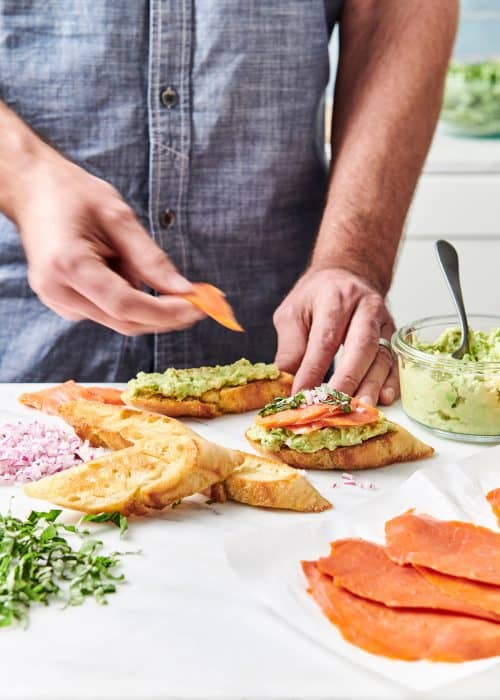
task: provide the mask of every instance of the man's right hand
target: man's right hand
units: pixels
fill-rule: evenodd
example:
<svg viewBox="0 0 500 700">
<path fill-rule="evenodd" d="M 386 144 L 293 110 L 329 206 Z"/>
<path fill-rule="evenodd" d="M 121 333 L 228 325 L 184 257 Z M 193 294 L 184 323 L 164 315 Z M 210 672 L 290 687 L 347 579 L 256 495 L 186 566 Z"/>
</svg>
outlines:
<svg viewBox="0 0 500 700">
<path fill-rule="evenodd" d="M 192 291 L 191 283 L 180 274 L 168 257 L 154 242 L 139 222 L 131 209 L 112 186 L 65 159 L 39 140 L 12 112 L 0 104 L 0 123 L 4 119 L 14 131 L 0 139 L 0 172 L 4 183 L 10 184 L 8 200 L 1 209 L 12 218 L 18 227 L 27 259 L 29 284 L 44 304 L 66 319 L 75 320 L 90 319 L 125 335 L 161 332 L 185 328 L 204 318 L 204 314 L 189 303 L 175 295 Z M 156 297 L 140 290 L 144 283 L 159 293 Z M 21 144 L 29 143 L 29 155 L 18 148 Z M 12 162 L 18 151 L 21 169 Z M 14 128 L 20 125 L 20 138 Z"/>
</svg>

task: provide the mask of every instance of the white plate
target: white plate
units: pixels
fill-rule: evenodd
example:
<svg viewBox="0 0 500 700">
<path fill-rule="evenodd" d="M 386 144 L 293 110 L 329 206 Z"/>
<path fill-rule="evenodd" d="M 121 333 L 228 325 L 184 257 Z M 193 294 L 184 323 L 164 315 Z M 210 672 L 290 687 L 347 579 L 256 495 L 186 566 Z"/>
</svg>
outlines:
<svg viewBox="0 0 500 700">
<path fill-rule="evenodd" d="M 449 465 L 432 467 L 416 472 L 402 485 L 327 521 L 294 523 L 285 527 L 276 526 L 266 532 L 251 530 L 242 538 L 241 534 L 227 539 L 226 555 L 234 571 L 251 593 L 288 623 L 330 651 L 416 691 L 430 690 L 476 673 L 497 664 L 500 657 L 461 663 L 406 662 L 393 660 L 370 654 L 345 641 L 334 625 L 330 623 L 306 591 L 306 581 L 300 566 L 300 560 L 314 559 L 328 554 L 330 540 L 346 537 L 361 537 L 383 544 L 385 521 L 411 508 L 444 519 L 461 519 L 496 529 L 496 520 L 485 498 L 487 491 L 500 485 L 500 446 Z"/>
</svg>

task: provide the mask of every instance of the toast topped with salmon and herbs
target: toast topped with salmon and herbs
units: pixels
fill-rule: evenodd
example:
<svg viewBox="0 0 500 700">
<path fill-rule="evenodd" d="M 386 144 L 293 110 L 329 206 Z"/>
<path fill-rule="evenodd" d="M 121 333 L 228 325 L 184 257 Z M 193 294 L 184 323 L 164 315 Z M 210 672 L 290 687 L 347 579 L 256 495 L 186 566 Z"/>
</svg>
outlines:
<svg viewBox="0 0 500 700">
<path fill-rule="evenodd" d="M 292 396 L 275 399 L 263 408 L 246 434 L 248 441 L 260 453 L 299 468 L 352 470 L 379 467 L 397 462 L 410 461 L 432 456 L 434 449 L 420 441 L 399 425 L 390 421 L 377 409 L 334 389 L 325 383 L 315 389 L 302 391 Z"/>
</svg>

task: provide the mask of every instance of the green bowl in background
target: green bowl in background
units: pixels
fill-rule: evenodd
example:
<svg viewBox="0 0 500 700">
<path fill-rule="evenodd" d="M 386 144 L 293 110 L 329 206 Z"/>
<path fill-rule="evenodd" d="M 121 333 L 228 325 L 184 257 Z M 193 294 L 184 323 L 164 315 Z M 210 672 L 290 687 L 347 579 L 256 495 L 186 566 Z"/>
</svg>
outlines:
<svg viewBox="0 0 500 700">
<path fill-rule="evenodd" d="M 450 64 L 446 81 L 443 105 L 440 119 L 442 124 L 452 133 L 457 135 L 487 137 L 500 136 L 500 60 L 490 60 L 479 63 L 464 63 L 454 62 Z"/>
</svg>

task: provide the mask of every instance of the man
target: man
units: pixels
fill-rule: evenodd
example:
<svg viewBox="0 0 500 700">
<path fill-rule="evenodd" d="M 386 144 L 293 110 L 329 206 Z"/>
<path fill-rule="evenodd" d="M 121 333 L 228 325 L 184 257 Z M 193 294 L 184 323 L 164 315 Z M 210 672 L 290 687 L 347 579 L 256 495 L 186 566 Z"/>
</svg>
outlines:
<svg viewBox="0 0 500 700">
<path fill-rule="evenodd" d="M 0 220 L 0 381 L 81 380 L 122 381 L 142 371 L 227 362 L 244 355 L 253 360 L 276 360 L 280 368 L 296 372 L 295 389 L 321 382 L 342 342 L 345 349 L 332 381 L 339 388 L 374 402 L 391 403 L 399 390 L 392 355 L 379 339 L 389 340 L 394 327 L 385 302 L 402 227 L 439 112 L 445 73 L 456 26 L 457 0 L 261 0 L 152 0 L 148 1 L 43 0 L 29 4 L 0 0 L 0 209 L 6 216 Z M 315 145 L 318 110 L 328 78 L 328 40 L 335 21 L 340 26 L 340 57 L 335 93 L 330 179 Z M 223 288 L 247 332 L 239 335 L 222 328 L 175 295 L 201 279 Z"/>
</svg>

